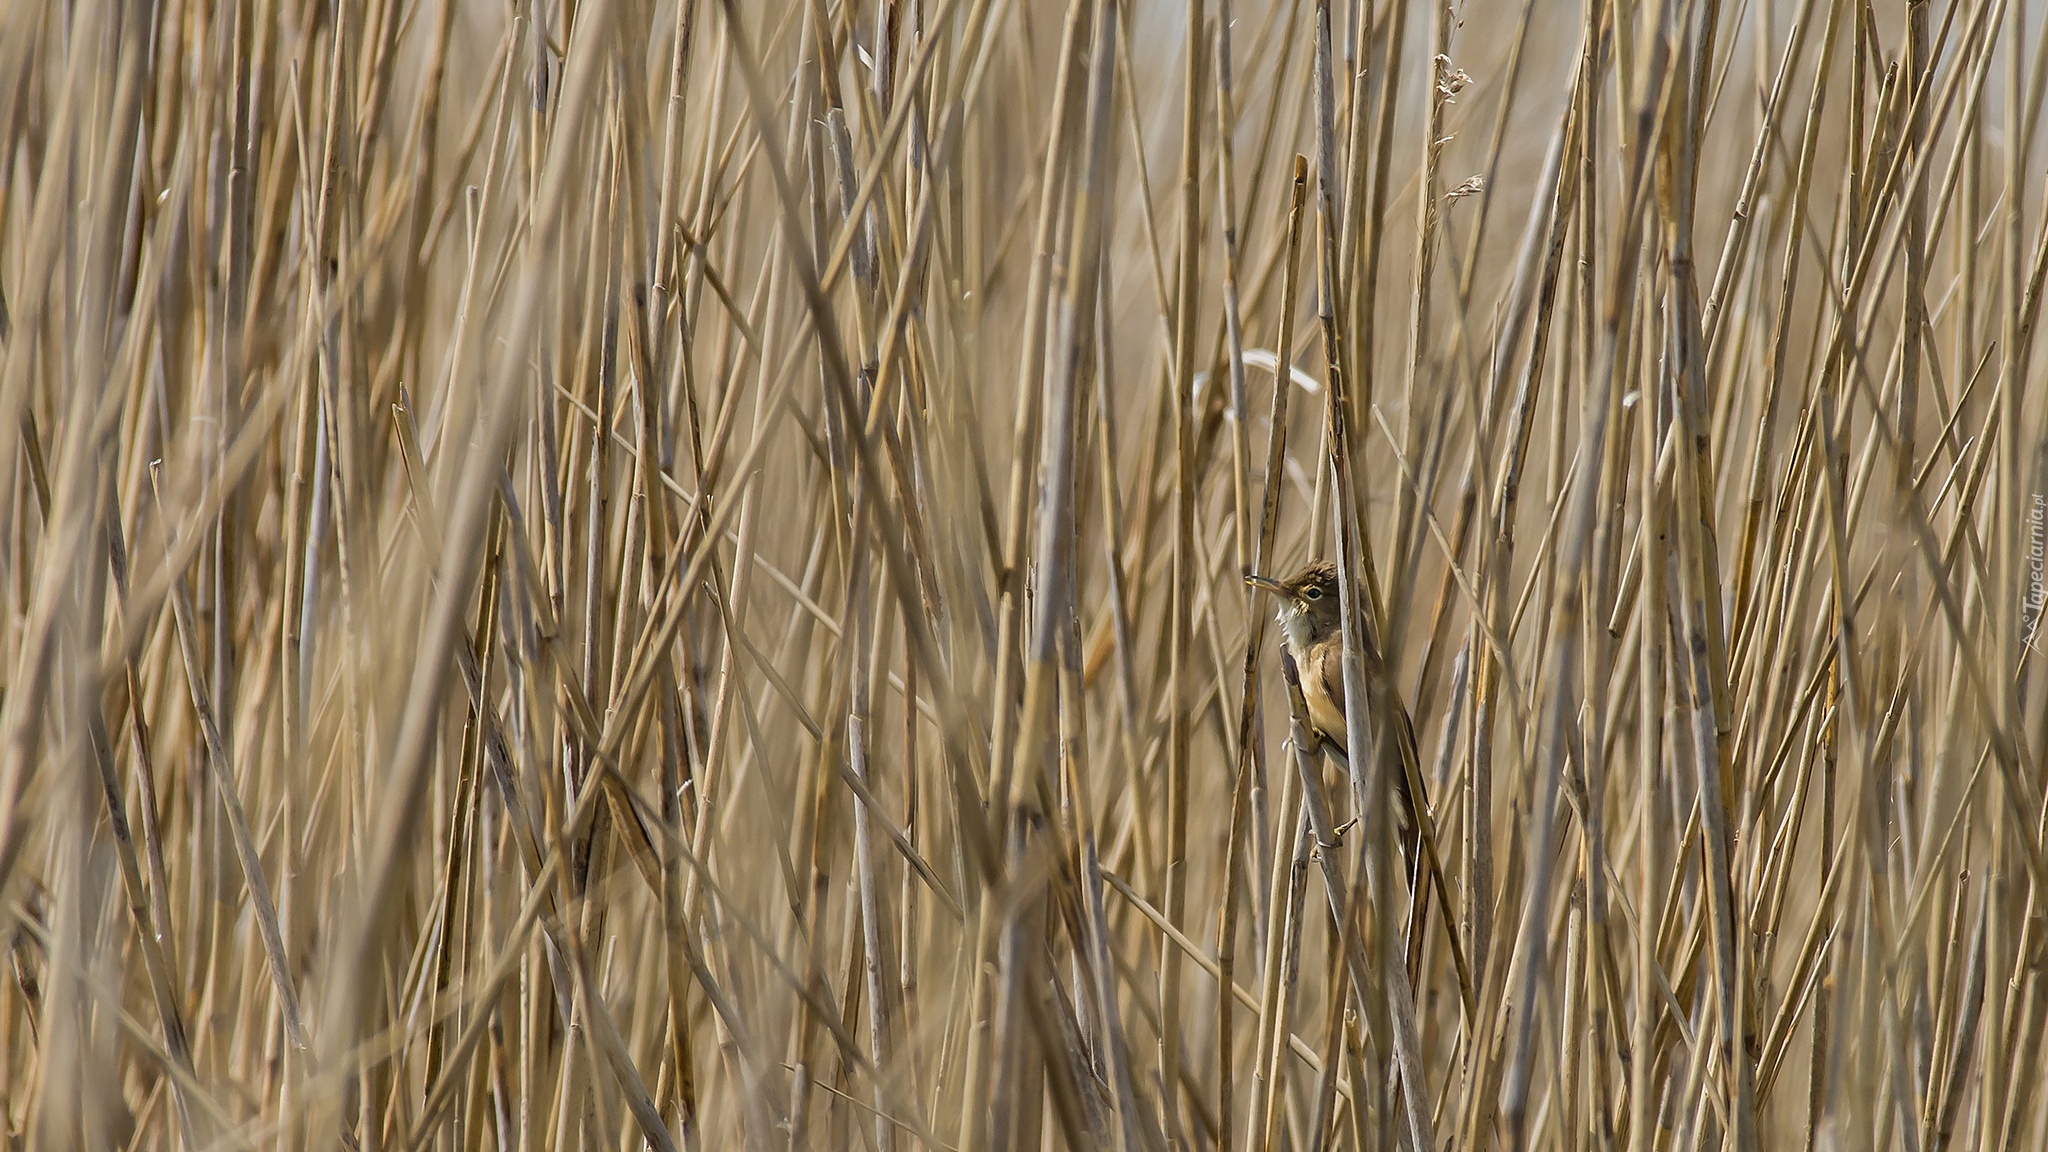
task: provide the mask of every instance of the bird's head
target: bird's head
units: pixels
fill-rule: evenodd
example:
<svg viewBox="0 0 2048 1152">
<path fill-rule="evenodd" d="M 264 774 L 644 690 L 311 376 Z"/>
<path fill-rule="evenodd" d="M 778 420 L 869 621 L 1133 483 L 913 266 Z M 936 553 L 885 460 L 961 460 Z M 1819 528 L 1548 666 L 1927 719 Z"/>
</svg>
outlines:
<svg viewBox="0 0 2048 1152">
<path fill-rule="evenodd" d="M 1257 575 L 1246 575 L 1247 583 L 1277 596 L 1280 600 L 1278 619 L 1291 647 L 1302 648 L 1337 632 L 1340 624 L 1340 606 L 1338 572 L 1330 562 L 1318 561 L 1309 564 L 1284 581 Z"/>
</svg>

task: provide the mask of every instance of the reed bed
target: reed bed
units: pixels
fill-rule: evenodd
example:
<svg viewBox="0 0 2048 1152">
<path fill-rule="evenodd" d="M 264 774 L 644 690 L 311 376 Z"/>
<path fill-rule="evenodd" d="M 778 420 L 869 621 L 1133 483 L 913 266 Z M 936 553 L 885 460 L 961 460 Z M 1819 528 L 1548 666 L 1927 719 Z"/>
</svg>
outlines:
<svg viewBox="0 0 2048 1152">
<path fill-rule="evenodd" d="M 0 7 L 0 875 L 0 1130 L 11 1149 L 1127 1149 L 2030 1150 L 2048 1143 L 2043 1037 L 2048 1021 L 2048 696 L 2039 664 L 2048 463 L 2034 341 L 2048 264 L 2038 127 L 2048 76 L 2048 18 L 2015 0 L 1187 0 L 582 0 L 578 3 L 12 2 Z M 1353 706 L 1349 763 L 1312 748 L 1266 598 L 1241 578 L 1338 560 L 1353 669 L 1371 644 L 1412 718 L 1426 852 L 1396 828 L 1390 713 Z"/>
</svg>

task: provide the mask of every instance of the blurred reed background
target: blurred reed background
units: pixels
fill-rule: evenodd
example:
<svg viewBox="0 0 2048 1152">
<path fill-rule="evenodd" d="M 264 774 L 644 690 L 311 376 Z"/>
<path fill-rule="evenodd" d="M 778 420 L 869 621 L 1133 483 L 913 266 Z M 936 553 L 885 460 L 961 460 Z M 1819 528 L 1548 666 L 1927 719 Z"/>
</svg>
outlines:
<svg viewBox="0 0 2048 1152">
<path fill-rule="evenodd" d="M 0 8 L 0 940 L 0 1125 L 11 1149 L 1634 1149 L 2039 1149 L 2048 1140 L 2044 688 L 2037 649 L 2048 494 L 2034 337 L 2048 262 L 2038 128 L 2048 65 L 2044 12 L 2009 0 L 1236 0 L 11 1 Z M 1439 870 L 1402 867 L 1384 754 L 1318 767 L 1291 731 L 1270 602 L 1244 583 L 1339 551 L 1412 717 Z"/>
</svg>

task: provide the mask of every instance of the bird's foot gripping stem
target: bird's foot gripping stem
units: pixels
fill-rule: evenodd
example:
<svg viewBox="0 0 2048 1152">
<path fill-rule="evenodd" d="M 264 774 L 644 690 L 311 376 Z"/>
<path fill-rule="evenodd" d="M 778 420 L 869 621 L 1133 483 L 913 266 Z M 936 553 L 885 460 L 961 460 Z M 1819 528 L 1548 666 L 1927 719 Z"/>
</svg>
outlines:
<svg viewBox="0 0 2048 1152">
<path fill-rule="evenodd" d="M 1324 851 L 1334 851 L 1341 848 L 1346 834 L 1360 822 L 1357 816 L 1332 829 L 1330 839 L 1326 842 L 1318 841 L 1316 848 L 1317 855 Z"/>
</svg>

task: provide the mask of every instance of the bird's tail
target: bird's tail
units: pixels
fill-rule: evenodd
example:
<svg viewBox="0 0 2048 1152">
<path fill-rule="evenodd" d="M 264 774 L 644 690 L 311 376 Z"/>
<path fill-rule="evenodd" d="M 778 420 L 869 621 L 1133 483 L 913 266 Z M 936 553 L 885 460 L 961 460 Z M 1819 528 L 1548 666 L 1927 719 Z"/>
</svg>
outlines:
<svg viewBox="0 0 2048 1152">
<path fill-rule="evenodd" d="M 1403 822 L 1401 846 L 1411 889 L 1406 955 L 1411 988 L 1418 978 L 1423 944 L 1427 937 L 1428 913 L 1432 889 L 1444 919 L 1445 935 L 1457 971 L 1461 994 L 1468 1011 L 1475 1007 L 1474 985 L 1457 931 L 1457 921 L 1434 837 L 1432 811 L 1422 776 L 1412 724 L 1404 706 L 1395 703 L 1392 727 L 1397 737 L 1400 764 L 1396 779 L 1399 802 L 1396 807 Z"/>
</svg>

